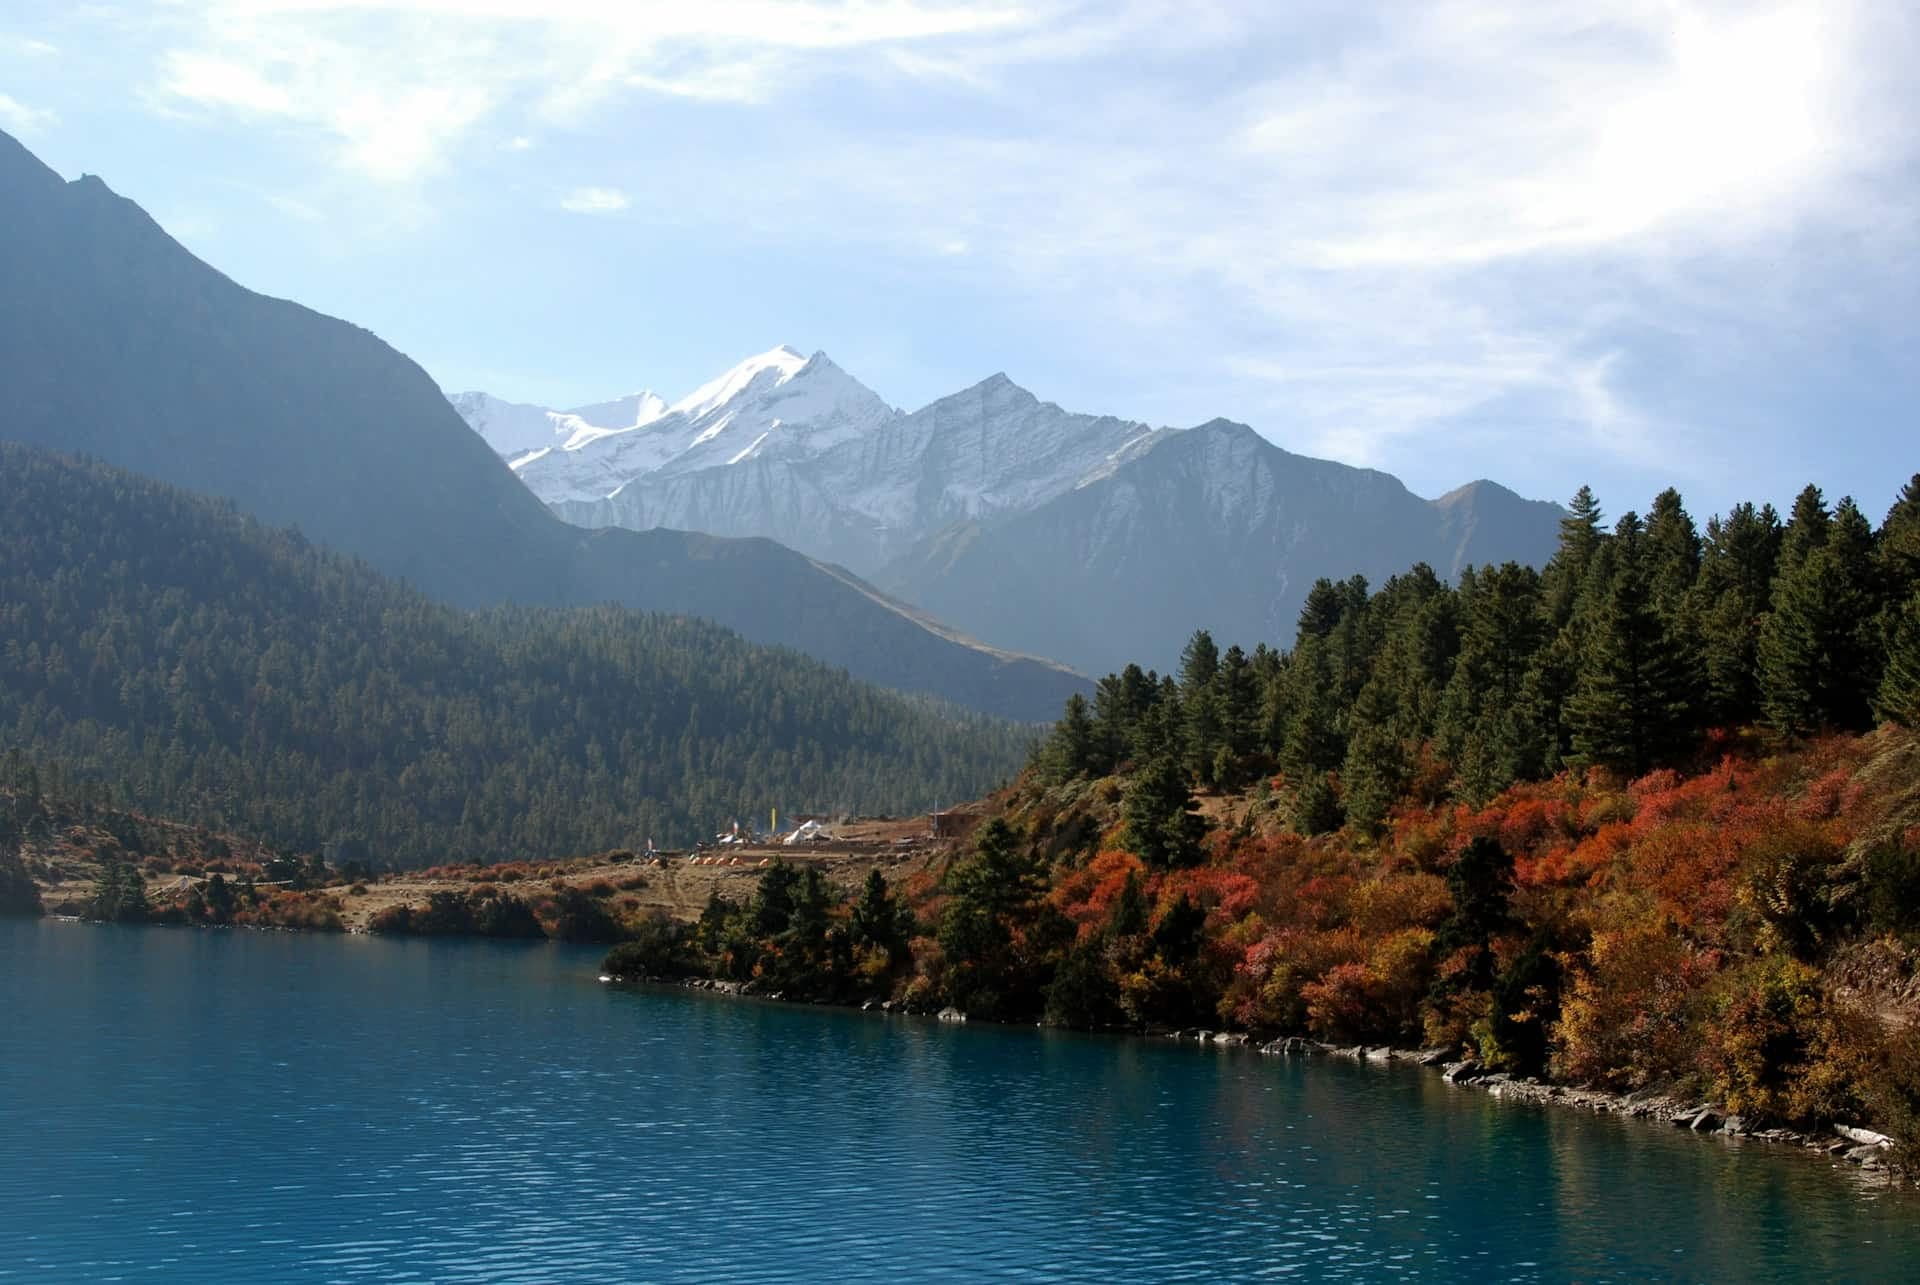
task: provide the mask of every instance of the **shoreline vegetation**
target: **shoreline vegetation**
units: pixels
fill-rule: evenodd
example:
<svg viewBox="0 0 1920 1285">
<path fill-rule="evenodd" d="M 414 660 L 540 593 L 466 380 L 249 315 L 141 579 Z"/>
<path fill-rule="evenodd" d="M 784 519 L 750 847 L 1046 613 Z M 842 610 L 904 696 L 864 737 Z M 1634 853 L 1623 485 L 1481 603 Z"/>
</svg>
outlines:
<svg viewBox="0 0 1920 1285">
<path fill-rule="evenodd" d="M 1920 476 L 1876 531 L 1848 500 L 1832 508 L 1810 487 L 1787 518 L 1748 504 L 1698 531 L 1673 491 L 1608 528 L 1583 489 L 1547 568 L 1472 568 L 1451 585 L 1420 566 L 1374 590 L 1362 580 L 1314 585 L 1292 651 L 1224 649 L 1196 630 L 1175 674 L 1130 667 L 1074 699 L 1014 784 L 958 813 L 914 854 L 772 850 L 647 860 L 618 849 L 590 859 L 376 873 L 357 860 L 235 851 L 238 840 L 113 811 L 97 778 L 11 764 L 1 855 L 93 917 L 547 938 L 608 943 L 605 973 L 785 998 L 1087 1030 L 1215 1032 L 1264 1047 L 1445 1050 L 1455 1079 L 1510 1097 L 1653 1115 L 1757 1137 L 1854 1140 L 1849 1157 L 1905 1172 L 1920 1152 Z M 246 889 L 231 906 L 213 904 L 214 876 Z"/>
</svg>

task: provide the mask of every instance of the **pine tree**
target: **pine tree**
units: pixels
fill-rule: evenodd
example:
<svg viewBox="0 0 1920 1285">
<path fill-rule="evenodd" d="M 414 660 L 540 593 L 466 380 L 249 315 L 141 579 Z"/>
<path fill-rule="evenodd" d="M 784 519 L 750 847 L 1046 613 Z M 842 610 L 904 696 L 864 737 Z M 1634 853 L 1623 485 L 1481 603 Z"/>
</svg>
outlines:
<svg viewBox="0 0 1920 1285">
<path fill-rule="evenodd" d="M 1077 691 L 1069 696 L 1062 716 L 1042 752 L 1043 764 L 1048 776 L 1055 781 L 1066 781 L 1087 774 L 1094 769 L 1100 756 L 1097 746 L 1098 740 L 1088 701 Z"/>
<path fill-rule="evenodd" d="M 1258 678 L 1253 664 L 1239 645 L 1232 645 L 1225 653 L 1216 683 L 1216 691 L 1221 720 L 1221 732 L 1226 750 L 1234 761 L 1242 760 L 1254 752 L 1258 744 L 1260 709 Z"/>
<path fill-rule="evenodd" d="M 1133 776 L 1122 802 L 1127 846 L 1149 866 L 1160 868 L 1193 865 L 1200 857 L 1199 843 L 1206 829 L 1183 772 L 1171 754 L 1161 754 L 1147 761 Z"/>
<path fill-rule="evenodd" d="M 1917 589 L 1901 610 L 1891 616 L 1887 632 L 1885 671 L 1876 697 L 1876 711 L 1881 718 L 1901 725 L 1911 730 L 1920 731 L 1920 589 Z"/>
<path fill-rule="evenodd" d="M 1870 700 L 1879 685 L 1881 666 L 1875 619 L 1880 605 L 1874 590 L 1873 532 L 1849 498 L 1829 516 L 1819 510 L 1820 543 L 1800 550 L 1793 561 L 1783 552 L 1782 568 L 1775 582 L 1770 612 L 1762 624 L 1758 648 L 1763 707 L 1768 724 L 1783 735 L 1799 736 L 1828 727 L 1862 729 L 1870 722 Z"/>
<path fill-rule="evenodd" d="M 1670 488 L 1656 496 L 1647 519 L 1645 537 L 1649 584 L 1655 607 L 1665 621 L 1672 622 L 1683 609 L 1699 574 L 1703 555 L 1701 538 L 1677 491 Z"/>
<path fill-rule="evenodd" d="M 1288 689 L 1284 704 L 1288 712 L 1280 753 L 1281 766 L 1288 775 L 1300 781 L 1338 767 L 1345 753 L 1345 737 L 1340 726 L 1341 712 L 1325 639 L 1304 635 L 1286 670 L 1285 684 Z"/>
<path fill-rule="evenodd" d="M 1624 516 L 1615 535 L 1618 552 L 1614 582 L 1591 624 L 1581 654 L 1574 691 L 1566 710 L 1576 762 L 1603 765 L 1638 776 L 1684 743 L 1691 730 L 1686 671 L 1674 637 L 1664 627 L 1654 604 L 1644 535 L 1632 513 Z"/>
<path fill-rule="evenodd" d="M 1825 544 L 1831 525 L 1831 517 L 1820 488 L 1809 483 L 1797 496 L 1780 543 L 1778 572 L 1782 574 L 1798 569 L 1814 551 Z"/>
<path fill-rule="evenodd" d="M 1904 487 L 1882 523 L 1877 542 L 1877 552 L 1884 588 L 1893 604 L 1904 604 L 1910 595 L 1920 590 L 1920 474 L 1916 474 Z"/>
<path fill-rule="evenodd" d="M 1440 699 L 1435 727 L 1440 749 L 1454 766 L 1463 795 L 1471 801 L 1480 802 L 1519 777 L 1537 772 L 1545 756 L 1543 722 L 1532 715 L 1529 677 L 1541 652 L 1546 629 L 1540 575 L 1511 561 L 1463 579 L 1460 601 L 1460 650 Z"/>
<path fill-rule="evenodd" d="M 1189 776 L 1203 786 L 1215 786 L 1215 766 L 1224 735 L 1217 683 L 1220 665 L 1217 647 L 1208 631 L 1200 630 L 1194 633 L 1183 651 L 1179 692 L 1183 716 L 1184 759 Z"/>
<path fill-rule="evenodd" d="M 1607 538 L 1602 527 L 1602 511 L 1590 487 L 1582 485 L 1569 503 L 1568 516 L 1560 522 L 1559 547 L 1543 574 L 1548 619 L 1554 628 L 1562 627 L 1571 619 L 1578 598 L 1587 580 L 1591 564 Z"/>
<path fill-rule="evenodd" d="M 1725 519 L 1710 519 L 1698 586 L 1708 719 L 1721 726 L 1749 724 L 1761 717 L 1758 648 L 1762 618 L 1768 612 L 1783 530 L 1773 507 L 1743 503 L 1732 507 Z"/>
<path fill-rule="evenodd" d="M 1382 683 L 1375 681 L 1364 687 L 1352 715 L 1352 726 L 1341 776 L 1345 792 L 1346 821 L 1369 836 L 1379 834 L 1393 805 L 1401 798 L 1411 774 L 1411 757 L 1396 729 L 1397 719 L 1393 702 Z"/>
<path fill-rule="evenodd" d="M 876 867 L 870 871 L 860 895 L 851 908 L 849 924 L 856 942 L 883 950 L 890 956 L 897 956 L 909 934 L 900 905 L 894 897 L 882 872 Z"/>
<path fill-rule="evenodd" d="M 1331 579 L 1323 577 L 1316 580 L 1310 588 L 1297 621 L 1296 644 L 1308 637 L 1324 638 L 1330 635 L 1338 623 L 1345 605 L 1344 595 Z"/>
</svg>

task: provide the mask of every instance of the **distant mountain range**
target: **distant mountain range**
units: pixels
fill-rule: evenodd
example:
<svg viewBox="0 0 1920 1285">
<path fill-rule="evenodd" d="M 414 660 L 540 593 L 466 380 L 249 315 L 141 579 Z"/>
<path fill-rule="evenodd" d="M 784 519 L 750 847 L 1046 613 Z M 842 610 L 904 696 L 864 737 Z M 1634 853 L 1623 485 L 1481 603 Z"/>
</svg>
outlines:
<svg viewBox="0 0 1920 1285">
<path fill-rule="evenodd" d="M 1041 400 L 1000 374 L 908 414 L 892 407 L 826 357 L 783 347 L 752 357 L 673 404 L 651 391 L 567 411 L 506 402 L 480 391 L 452 395 L 453 406 L 535 494 L 571 523 L 642 531 L 658 526 L 767 538 L 838 564 L 992 643 L 1055 658 L 1093 675 L 1139 659 L 1170 666 L 1191 630 L 1206 626 L 1222 639 L 1290 645 L 1298 611 L 1315 578 L 1364 574 L 1376 582 L 1423 560 L 1448 577 L 1470 563 L 1546 561 L 1555 547 L 1562 510 L 1481 480 L 1429 502 L 1384 473 L 1291 454 L 1245 426 L 1219 419 L 1188 430 L 1070 412 Z"/>
<path fill-rule="evenodd" d="M 757 642 L 785 645 L 888 687 L 935 694 L 976 709 L 1027 719 L 1051 718 L 1084 680 L 1058 665 L 980 645 L 882 593 L 856 576 L 766 540 L 733 540 L 682 531 L 584 531 L 560 520 L 470 431 L 421 368 L 362 328 L 244 289 L 185 251 L 141 210 L 90 175 L 68 184 L 10 137 L 0 133 L 0 438 L 91 456 L 180 487 L 226 498 L 270 524 L 287 525 L 455 605 L 614 603 L 710 618 Z M 639 421 L 667 410 L 641 398 L 584 410 L 606 422 Z M 698 398 L 677 411 L 690 422 L 711 413 Z M 703 401 L 725 402 L 740 391 L 716 386 Z"/>
</svg>

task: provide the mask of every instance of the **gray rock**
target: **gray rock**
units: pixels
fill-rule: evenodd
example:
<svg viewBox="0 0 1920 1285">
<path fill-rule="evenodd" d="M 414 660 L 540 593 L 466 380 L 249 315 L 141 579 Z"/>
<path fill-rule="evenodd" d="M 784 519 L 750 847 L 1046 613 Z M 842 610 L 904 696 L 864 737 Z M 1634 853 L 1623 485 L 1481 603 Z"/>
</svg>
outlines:
<svg viewBox="0 0 1920 1285">
<path fill-rule="evenodd" d="M 1873 1131 L 1848 1125 L 1834 1125 L 1834 1133 L 1840 1137 L 1859 1145 L 1887 1148 L 1892 1146 L 1893 1141 L 1889 1136 Z"/>
<path fill-rule="evenodd" d="M 1718 1128 L 1721 1122 L 1721 1118 L 1711 1110 L 1703 1109 L 1692 1119 L 1690 1128 L 1695 1131 L 1708 1131 Z"/>
<path fill-rule="evenodd" d="M 968 1020 L 966 1013 L 951 1005 L 940 1010 L 937 1015 L 937 1019 L 942 1022 L 953 1023 L 964 1023 Z"/>
</svg>

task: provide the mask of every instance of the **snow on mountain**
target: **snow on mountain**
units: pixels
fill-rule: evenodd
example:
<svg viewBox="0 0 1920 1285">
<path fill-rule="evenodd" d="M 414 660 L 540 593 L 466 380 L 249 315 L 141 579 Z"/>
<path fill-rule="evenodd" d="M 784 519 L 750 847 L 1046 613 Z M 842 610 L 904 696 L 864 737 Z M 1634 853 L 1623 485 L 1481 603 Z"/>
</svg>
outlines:
<svg viewBox="0 0 1920 1285">
<path fill-rule="evenodd" d="M 556 425 L 562 414 L 540 406 L 508 402 L 483 392 L 472 391 L 453 394 L 449 398 L 456 410 L 496 453 L 509 458 L 556 444 L 566 436 Z"/>
<path fill-rule="evenodd" d="M 1063 411 L 998 375 L 908 415 L 897 411 L 819 352 L 808 358 L 785 346 L 748 358 L 669 406 L 648 394 L 566 411 L 526 407 L 471 392 L 452 398 L 456 407 L 532 490 L 568 520 L 585 526 L 666 527 L 731 535 L 761 535 L 862 571 L 876 569 L 945 525 L 1023 511 L 1107 472 L 1160 435 L 1141 423 Z"/>
<path fill-rule="evenodd" d="M 748 359 L 670 405 L 618 403 L 547 413 L 541 439 L 524 408 L 469 394 L 454 403 L 555 513 L 573 524 L 765 537 L 845 568 L 975 634 L 1096 673 L 1134 659 L 1169 665 L 1196 624 L 1236 640 L 1287 642 L 1313 578 L 1361 573 L 1377 581 L 1424 560 L 1449 577 L 1471 563 L 1545 560 L 1557 539 L 1559 510 L 1482 482 L 1429 502 L 1386 474 L 1290 454 L 1247 426 L 1219 420 L 1184 430 L 1067 411 L 996 375 L 908 414 L 892 408 L 827 358 L 781 347 Z"/>
</svg>

